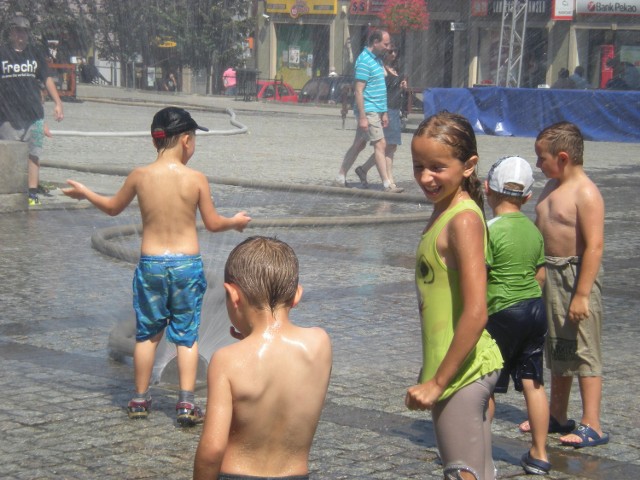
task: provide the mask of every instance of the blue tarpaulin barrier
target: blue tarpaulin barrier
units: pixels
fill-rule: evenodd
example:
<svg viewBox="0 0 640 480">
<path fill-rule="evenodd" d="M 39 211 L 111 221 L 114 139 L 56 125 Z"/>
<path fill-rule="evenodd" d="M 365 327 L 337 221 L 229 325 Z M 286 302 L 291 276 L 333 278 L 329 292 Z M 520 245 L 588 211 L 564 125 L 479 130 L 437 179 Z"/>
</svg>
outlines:
<svg viewBox="0 0 640 480">
<path fill-rule="evenodd" d="M 534 137 L 545 127 L 560 121 L 568 121 L 577 125 L 581 130 L 585 139 L 594 141 L 633 142 L 640 143 L 640 91 L 577 90 L 486 87 L 475 88 L 431 88 L 424 91 L 424 112 L 425 118 L 443 110 L 461 114 L 468 118 L 477 133 L 483 133 L 491 135 Z"/>
</svg>

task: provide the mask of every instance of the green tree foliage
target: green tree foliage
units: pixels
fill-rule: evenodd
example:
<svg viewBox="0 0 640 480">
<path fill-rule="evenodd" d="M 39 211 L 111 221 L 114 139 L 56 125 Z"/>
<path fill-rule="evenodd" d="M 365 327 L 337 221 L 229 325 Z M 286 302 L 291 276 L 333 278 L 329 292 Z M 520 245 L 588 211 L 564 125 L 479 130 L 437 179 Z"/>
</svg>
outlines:
<svg viewBox="0 0 640 480">
<path fill-rule="evenodd" d="M 59 40 L 68 60 L 68 56 L 88 57 L 94 46 L 99 50 L 101 58 L 122 63 L 123 84 L 130 86 L 133 79 L 132 64 L 140 62 L 146 65 L 164 69 L 170 64 L 172 68 L 180 68 L 184 66 L 214 74 L 216 80 L 227 66 L 242 66 L 242 43 L 252 34 L 254 27 L 255 0 L 0 0 L 0 18 L 3 24 L 17 12 L 21 12 L 31 21 L 33 34 L 46 46 L 46 40 Z M 174 43 L 170 51 L 160 49 Z M 212 89 L 208 83 L 207 92 Z"/>
<path fill-rule="evenodd" d="M 0 2 L 0 21 L 3 26 L 17 13 L 21 13 L 30 21 L 32 36 L 46 48 L 47 40 L 56 40 L 60 41 L 58 50 L 60 63 L 67 63 L 70 56 L 83 56 L 93 43 L 93 37 L 96 27 L 95 19 L 96 5 L 96 0 L 5 0 Z M 3 41 L 6 40 L 6 28 L 3 32 Z"/>
<path fill-rule="evenodd" d="M 251 16 L 252 0 L 149 0 L 142 2 L 127 0 L 101 0 L 102 9 L 97 13 L 98 27 L 98 43 L 101 51 L 108 59 L 130 62 L 140 58 L 146 65 L 156 65 L 159 56 L 158 45 L 165 45 L 169 42 L 175 42 L 175 51 L 171 55 L 183 66 L 188 66 L 195 70 L 202 70 L 206 72 L 218 71 L 222 65 L 238 65 L 241 60 L 241 44 L 249 35 L 253 27 L 253 20 Z M 210 91 L 209 84 L 206 91 Z"/>
</svg>

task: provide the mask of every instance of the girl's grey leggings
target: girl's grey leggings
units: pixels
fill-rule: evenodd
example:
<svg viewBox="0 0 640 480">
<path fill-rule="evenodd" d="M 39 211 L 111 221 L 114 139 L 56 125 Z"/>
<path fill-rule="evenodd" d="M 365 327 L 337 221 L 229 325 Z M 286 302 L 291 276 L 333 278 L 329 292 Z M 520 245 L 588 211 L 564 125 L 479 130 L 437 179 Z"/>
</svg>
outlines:
<svg viewBox="0 0 640 480">
<path fill-rule="evenodd" d="M 435 433 L 438 447 L 444 468 L 445 479 L 453 479 L 460 478 L 456 475 L 460 470 L 474 473 L 476 480 L 494 480 L 495 474 L 492 456 L 491 427 L 490 421 L 487 415 L 488 402 L 497 382 L 500 370 L 497 370 L 464 387 L 445 400 L 437 403 L 432 411 Z"/>
</svg>

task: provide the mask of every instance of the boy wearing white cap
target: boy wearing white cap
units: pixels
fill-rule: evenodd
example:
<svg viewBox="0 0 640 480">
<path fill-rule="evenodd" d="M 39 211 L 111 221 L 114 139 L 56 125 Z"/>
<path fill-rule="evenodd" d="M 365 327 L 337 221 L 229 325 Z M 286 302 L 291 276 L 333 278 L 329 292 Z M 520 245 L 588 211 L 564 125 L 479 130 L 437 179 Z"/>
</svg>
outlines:
<svg viewBox="0 0 640 480">
<path fill-rule="evenodd" d="M 532 447 L 521 457 L 521 463 L 526 473 L 543 475 L 548 473 L 551 467 L 546 453 L 546 441 L 550 418 L 548 402 L 543 384 L 543 354 L 545 338 L 547 331 L 547 321 L 541 288 L 545 275 L 545 262 L 543 238 L 534 223 L 519 210 L 530 199 L 533 177 L 530 165 L 522 157 L 512 156 L 500 159 L 490 169 L 485 185 L 487 200 L 494 213 L 494 218 L 487 222 L 491 255 L 490 267 L 488 275 L 487 300 L 489 319 L 486 328 L 500 348 L 504 361 L 504 366 L 494 392 L 507 393 L 510 375 L 516 390 L 524 393 L 532 436 Z M 496 406 L 492 397 L 490 411 L 492 417 Z"/>
</svg>

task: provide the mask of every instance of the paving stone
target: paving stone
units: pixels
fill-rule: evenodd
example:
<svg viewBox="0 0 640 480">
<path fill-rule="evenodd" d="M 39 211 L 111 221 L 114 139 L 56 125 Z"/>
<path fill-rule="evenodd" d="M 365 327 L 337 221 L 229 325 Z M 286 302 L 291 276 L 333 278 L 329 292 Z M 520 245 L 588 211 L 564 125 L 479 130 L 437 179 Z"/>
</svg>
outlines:
<svg viewBox="0 0 640 480">
<path fill-rule="evenodd" d="M 330 107 L 279 105 L 186 95 L 167 96 L 103 87 L 81 87 L 82 103 L 65 103 L 65 120 L 61 125 L 47 119 L 54 130 L 113 131 L 147 131 L 153 112 L 169 101 L 187 106 L 199 123 L 220 130 L 231 128 L 222 108 L 233 108 L 249 135 L 200 136 L 190 165 L 219 180 L 211 188 L 218 208 L 224 215 L 246 209 L 257 223 L 243 233 L 200 234 L 201 247 L 207 268 L 219 272 L 230 249 L 249 234 L 275 235 L 291 244 L 299 255 L 304 297 L 291 316 L 300 325 L 321 325 L 332 335 L 334 367 L 326 405 L 311 451 L 310 467 L 313 478 L 342 479 L 442 479 L 429 413 L 405 411 L 404 391 L 415 382 L 422 358 L 413 275 L 413 257 L 419 235 L 431 210 L 413 180 L 409 148 L 411 133 L 406 131 L 394 165 L 394 175 L 407 194 L 376 198 L 376 175 L 370 175 L 372 195 L 355 188 L 340 190 L 329 186 L 354 136 L 354 124 L 343 131 L 339 111 Z M 0 478 L 32 479 L 87 478 L 115 479 L 190 478 L 200 428 L 182 430 L 175 423 L 176 386 L 166 382 L 153 386 L 154 408 L 148 420 L 130 422 L 124 409 L 132 390 L 132 363 L 110 360 L 107 342 L 111 329 L 122 319 L 132 316 L 130 283 L 134 265 L 102 255 L 91 248 L 90 236 L 100 228 L 137 224 L 140 220 L 135 204 L 113 219 L 54 190 L 41 207 L 22 213 L 0 214 L 0 306 L 0 360 L 4 368 L 0 380 Z M 549 436 L 549 447 L 554 468 L 548 479 L 640 478 L 640 418 L 638 414 L 636 378 L 639 298 L 638 196 L 640 144 L 586 143 L 585 168 L 604 193 L 606 205 L 604 356 L 603 424 L 612 437 L 608 446 L 579 450 L 558 447 L 558 436 Z M 103 193 L 115 193 L 124 177 L 91 172 L 109 167 L 129 170 L 152 160 L 155 154 L 148 138 L 69 137 L 59 133 L 46 143 L 41 179 L 59 186 L 72 177 Z M 529 439 L 516 430 L 526 413 L 522 396 L 513 390 L 499 397 L 493 432 L 498 478 L 525 478 L 518 461 Z M 521 154 L 534 165 L 533 139 L 478 136 L 481 177 L 494 160 L 506 154 Z M 424 220 L 391 224 L 374 222 L 380 218 L 419 212 Z M 114 241 L 122 251 L 139 248 L 138 235 Z M 582 409 L 576 384 L 570 403 L 570 414 L 576 419 Z M 268 221 L 286 222 L 292 219 L 310 219 L 304 226 L 268 226 Z M 371 217 L 374 223 L 356 226 L 343 221 L 351 216 Z M 540 192 L 545 179 L 535 171 L 534 197 Z M 205 405 L 206 387 L 200 384 L 197 394 Z M 261 188 L 249 188 L 247 182 L 262 182 Z M 532 217 L 533 201 L 524 210 Z M 347 180 L 357 187 L 353 171 Z M 205 305 L 204 316 L 215 314 Z M 334 224 L 319 225 L 329 218 Z"/>
</svg>

